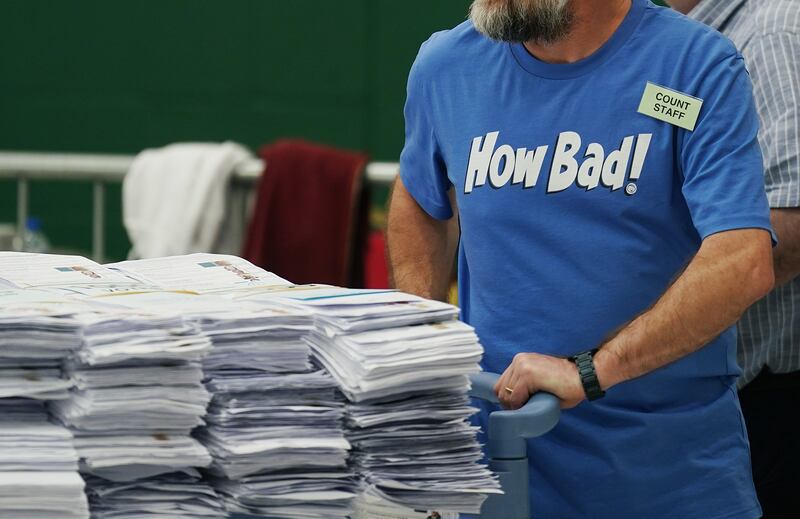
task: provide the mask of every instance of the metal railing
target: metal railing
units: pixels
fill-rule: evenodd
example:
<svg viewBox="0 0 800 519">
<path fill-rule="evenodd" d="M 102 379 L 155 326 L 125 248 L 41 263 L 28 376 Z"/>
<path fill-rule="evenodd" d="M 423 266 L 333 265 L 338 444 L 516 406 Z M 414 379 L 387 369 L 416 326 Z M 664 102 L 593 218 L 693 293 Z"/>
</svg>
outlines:
<svg viewBox="0 0 800 519">
<path fill-rule="evenodd" d="M 33 180 L 84 181 L 91 182 L 93 187 L 92 237 L 92 258 L 102 264 L 105 254 L 105 240 L 104 242 L 106 183 L 122 182 L 135 157 L 130 155 L 18 152 L 0 151 L 0 179 L 17 179 L 17 232 L 21 236 L 24 231 L 29 210 L 29 182 Z M 235 169 L 233 179 L 234 195 L 232 203 L 237 204 L 242 210 L 238 212 L 241 218 L 246 218 L 247 197 L 249 192 L 264 170 L 264 163 L 259 159 L 252 159 L 241 164 Z M 392 183 L 400 169 L 398 163 L 374 162 L 369 164 L 366 169 L 367 180 L 374 183 Z"/>
</svg>

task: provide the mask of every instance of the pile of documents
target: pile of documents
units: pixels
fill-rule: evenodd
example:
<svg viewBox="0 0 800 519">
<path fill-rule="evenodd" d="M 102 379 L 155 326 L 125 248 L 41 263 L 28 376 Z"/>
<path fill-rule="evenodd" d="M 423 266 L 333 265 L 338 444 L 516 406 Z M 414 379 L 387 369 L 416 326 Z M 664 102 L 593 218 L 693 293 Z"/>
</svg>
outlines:
<svg viewBox="0 0 800 519">
<path fill-rule="evenodd" d="M 459 311 L 453 306 L 394 291 L 354 290 L 321 285 L 296 286 L 237 257 L 205 254 L 125 262 L 103 266 L 81 257 L 0 253 L 0 396 L 53 400 L 50 409 L 69 430 L 42 421 L 35 424 L 20 398 L 7 400 L 8 424 L 0 432 L 0 471 L 41 471 L 48 477 L 12 477 L 0 472 L 0 517 L 86 518 L 87 509 L 75 463 L 89 476 L 87 490 L 94 519 L 220 517 L 229 512 L 293 519 L 331 519 L 380 515 L 416 517 L 412 510 L 438 510 L 445 518 L 457 512 L 477 513 L 486 495 L 500 491 L 495 477 L 483 466 L 475 428 L 469 425 L 468 375 L 477 371 L 482 349 L 472 328 L 455 320 Z M 47 495 L 45 499 L 22 498 L 35 491 Z M 31 449 L 14 450 L 20 440 Z M 204 479 L 192 467 L 205 468 Z"/>
<path fill-rule="evenodd" d="M 207 387 L 213 396 L 206 419 L 208 426 L 197 433 L 214 458 L 209 477 L 229 511 L 272 517 L 333 519 L 349 515 L 357 481 L 346 465 L 350 447 L 344 435 L 342 422 L 346 403 L 331 375 L 312 363 L 309 346 L 302 340 L 313 328 L 313 315 L 307 309 L 285 304 L 271 295 L 273 290 L 287 287 L 288 283 L 238 258 L 212 255 L 191 255 L 182 257 L 124 262 L 111 266 L 130 278 L 200 295 L 168 293 L 114 297 L 114 303 L 134 308 L 172 308 L 199 325 L 213 341 L 212 353 L 203 361 Z"/>
<path fill-rule="evenodd" d="M 35 400 L 9 398 L 0 400 L 0 517 L 50 519 L 88 519 L 89 513 L 84 490 L 84 483 L 78 473 L 78 457 L 71 442 L 72 436 L 64 427 L 51 423 L 43 403 Z"/>
<path fill-rule="evenodd" d="M 198 472 L 191 470 L 161 475 L 123 484 L 111 482 L 90 476 L 88 480 L 89 501 L 93 519 L 175 519 L 198 518 L 223 519 L 227 516 L 218 495 L 208 484 L 201 479 Z"/>
<path fill-rule="evenodd" d="M 27 291 L 0 279 L 0 338 L 0 517 L 49 519 L 88 519 L 89 513 L 82 480 L 78 473 L 78 457 L 72 442 L 72 435 L 65 427 L 51 423 L 44 401 L 68 398 L 72 382 L 61 373 L 60 364 L 81 344 L 79 323 L 70 317 L 78 308 L 68 306 L 63 298 L 45 292 Z M 2 255 L 3 261 L 13 255 Z"/>
<path fill-rule="evenodd" d="M 482 453 L 476 439 L 477 429 L 468 423 L 469 416 L 475 412 L 468 400 L 469 374 L 477 372 L 483 350 L 471 326 L 452 319 L 458 313 L 455 307 L 396 292 L 376 292 L 328 288 L 294 292 L 293 301 L 314 312 L 317 327 L 306 339 L 315 355 L 335 379 L 348 399 L 347 436 L 352 445 L 354 467 L 364 478 L 365 494 L 395 505 L 415 509 L 478 513 L 487 493 L 499 493 L 499 485 L 494 475 L 481 463 Z"/>
<path fill-rule="evenodd" d="M 29 291 L 13 288 L 0 289 L 0 398 L 19 397 L 50 400 L 67 398 L 72 382 L 62 375 L 60 367 L 64 359 L 81 345 L 80 324 L 70 317 L 77 309 L 62 298 L 45 292 Z"/>
<path fill-rule="evenodd" d="M 82 471 L 96 476 L 88 488 L 105 478 L 103 488 L 107 490 L 118 482 L 127 482 L 195 467 L 205 467 L 212 461 L 207 449 L 190 435 L 193 429 L 202 423 L 210 396 L 204 387 L 201 360 L 210 350 L 211 342 L 196 323 L 186 320 L 179 313 L 124 308 L 109 302 L 118 294 L 158 289 L 80 257 L 28 254 L 4 256 L 0 264 L 0 284 L 25 293 L 30 310 L 26 320 L 29 326 L 40 325 L 33 317 L 38 313 L 64 322 L 61 328 L 50 326 L 45 332 L 71 334 L 79 340 L 65 343 L 76 349 L 64 364 L 64 375 L 74 387 L 64 398 L 51 403 L 51 412 L 72 431 Z M 102 508 L 110 514 L 117 501 L 111 500 Z M 96 494 L 92 504 L 100 506 L 104 499 Z M 25 305 L 17 304 L 13 309 L 18 312 Z M 190 511 L 182 517 L 195 517 Z"/>
<path fill-rule="evenodd" d="M 115 311 L 82 319 L 84 342 L 74 361 L 66 365 L 66 370 L 77 385 L 68 399 L 52 404 L 53 413 L 74 432 L 76 445 L 86 471 L 116 481 L 127 481 L 186 468 L 207 466 L 211 457 L 202 445 L 190 436 L 192 429 L 201 424 L 210 396 L 201 382 L 203 376 L 200 361 L 210 348 L 210 342 L 197 327 L 178 316 L 123 314 Z"/>
</svg>

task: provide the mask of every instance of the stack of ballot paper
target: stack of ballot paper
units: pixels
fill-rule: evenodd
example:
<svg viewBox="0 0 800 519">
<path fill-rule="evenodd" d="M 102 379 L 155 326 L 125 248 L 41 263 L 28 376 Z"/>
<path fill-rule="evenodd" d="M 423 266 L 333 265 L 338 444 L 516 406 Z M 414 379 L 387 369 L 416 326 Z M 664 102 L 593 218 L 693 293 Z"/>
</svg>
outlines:
<svg viewBox="0 0 800 519">
<path fill-rule="evenodd" d="M 335 382 L 326 372 L 318 370 L 292 374 L 278 374 L 265 371 L 260 375 L 239 370 L 231 373 L 211 372 L 208 386 L 215 394 L 207 419 L 210 425 L 201 433 L 215 459 L 212 469 L 215 486 L 231 511 L 274 517 L 331 518 L 346 518 L 350 512 L 350 502 L 355 494 L 355 478 L 347 467 L 349 444 L 343 434 L 342 419 L 345 411 L 344 400 L 336 388 Z"/>
<path fill-rule="evenodd" d="M 432 510 L 414 509 L 406 508 L 390 502 L 367 489 L 356 498 L 353 505 L 354 511 L 350 519 L 456 519 L 468 517 L 477 517 L 473 515 L 464 516 L 454 512 L 445 512 Z"/>
<path fill-rule="evenodd" d="M 157 289 L 79 256 L 0 253 L 0 283 L 26 294 L 26 300 L 12 308 L 16 313 L 29 306 L 28 327 L 36 325 L 36 312 L 64 323 L 59 329 L 54 324 L 46 331 L 68 333 L 70 348 L 77 347 L 66 365 L 65 375 L 78 384 L 65 398 L 51 403 L 51 412 L 73 431 L 83 470 L 116 480 L 128 480 L 210 463 L 210 457 L 205 448 L 190 436 L 191 429 L 201 424 L 210 397 L 202 383 L 201 359 L 210 351 L 211 343 L 196 324 L 185 320 L 180 314 L 123 308 L 105 303 L 95 297 Z M 181 371 L 181 377 L 168 377 L 177 371 Z M 24 373 L 9 373 L 17 379 Z"/>
<path fill-rule="evenodd" d="M 316 357 L 336 380 L 348 400 L 347 436 L 352 445 L 354 467 L 363 477 L 367 494 L 396 506 L 415 509 L 470 513 L 478 513 L 487 494 L 500 492 L 496 477 L 481 463 L 482 453 L 476 438 L 477 430 L 466 421 L 475 412 L 468 400 L 469 374 L 477 372 L 483 350 L 471 326 L 452 319 L 458 313 L 455 307 L 396 292 L 359 291 L 326 287 L 298 287 L 294 290 L 284 290 L 278 295 L 315 313 L 316 330 L 305 338 Z"/>
<path fill-rule="evenodd" d="M 72 436 L 64 427 L 51 423 L 43 403 L 35 400 L 9 398 L 0 400 L 0 517 L 16 518 L 69 519 L 88 519 L 89 513 L 84 491 L 84 483 L 78 474 L 78 457 L 71 442 Z"/>
<path fill-rule="evenodd" d="M 210 348 L 210 342 L 195 325 L 176 315 L 125 313 L 96 306 L 103 312 L 91 317 L 81 317 L 84 342 L 73 360 L 64 367 L 77 385 L 68 399 L 52 403 L 53 413 L 74 431 L 76 445 L 86 471 L 115 481 L 127 481 L 190 467 L 207 466 L 211 459 L 205 448 L 190 436 L 191 430 L 204 423 L 202 419 L 210 396 L 201 382 L 203 376 L 200 361 Z"/>
<path fill-rule="evenodd" d="M 88 494 L 93 519 L 174 519 L 199 518 L 222 519 L 227 516 L 218 495 L 209 485 L 200 478 L 200 474 L 192 470 L 181 472 L 165 474 L 124 484 L 112 483 L 102 479 L 93 477 L 88 478 Z"/>
<path fill-rule="evenodd" d="M 19 397 L 50 400 L 67 398 L 72 382 L 62 375 L 60 367 L 64 359 L 81 345 L 80 324 L 69 316 L 80 310 L 61 297 L 33 290 L 14 289 L 0 289 L 0 398 Z"/>
<path fill-rule="evenodd" d="M 260 314 L 270 318 L 272 326 L 255 337 L 213 335 L 214 352 L 205 362 L 208 389 L 214 394 L 207 416 L 208 427 L 199 433 L 215 459 L 211 469 L 214 484 L 230 511 L 248 513 L 271 517 L 331 519 L 348 516 L 356 482 L 347 468 L 349 445 L 344 436 L 342 422 L 345 410 L 344 401 L 331 375 L 311 364 L 309 347 L 300 339 L 313 327 L 309 312 L 291 308 L 277 310 L 268 304 Z"/>
<path fill-rule="evenodd" d="M 71 306 L 61 297 L 44 292 L 26 291 L 0 279 L 0 314 L 0 517 L 55 519 L 88 519 L 89 513 L 84 491 L 84 483 L 78 473 L 78 456 L 73 445 L 71 433 L 62 426 L 51 423 L 44 401 L 67 398 L 72 382 L 61 373 L 60 364 L 81 344 L 79 323 L 70 318 L 82 305 Z"/>
<path fill-rule="evenodd" d="M 214 396 L 206 418 L 208 426 L 196 433 L 213 455 L 210 477 L 229 510 L 275 517 L 331 518 L 346 517 L 350 512 L 349 504 L 354 496 L 355 478 L 347 468 L 349 445 L 344 436 L 342 421 L 345 410 L 345 402 L 332 376 L 312 364 L 309 347 L 302 339 L 313 327 L 312 313 L 297 306 L 286 305 L 271 298 L 259 302 L 239 301 L 217 296 L 223 294 L 261 292 L 273 285 L 240 286 L 239 275 L 229 276 L 230 270 L 196 266 L 203 263 L 216 264 L 214 255 L 191 255 L 179 258 L 135 261 L 118 264 L 112 267 L 144 282 L 182 288 L 179 292 L 163 289 L 159 292 L 127 294 L 101 298 L 102 302 L 132 310 L 177 311 L 186 319 L 197 324 L 213 343 L 212 351 L 203 361 L 207 387 Z M 239 270 L 274 281 L 248 264 L 225 259 Z M 184 268 L 197 270 L 190 279 L 183 280 L 180 273 Z M 170 268 L 179 271 L 170 276 Z M 161 266 L 154 270 L 153 261 Z"/>
<path fill-rule="evenodd" d="M 0 517 L 12 519 L 89 519 L 89 512 L 84 491 L 84 481 L 77 472 L 0 472 Z"/>
<path fill-rule="evenodd" d="M 42 402 L 25 399 L 9 398 L 0 400 L 0 472 L 27 471 L 78 472 L 78 457 L 72 442 L 72 434 L 62 426 L 50 422 L 47 411 Z"/>
<path fill-rule="evenodd" d="M 60 329 L 54 324 L 44 330 L 52 334 L 69 330 L 78 341 L 63 341 L 75 351 L 63 365 L 64 376 L 74 385 L 67 398 L 50 403 L 53 414 L 72 431 L 82 471 L 92 475 L 87 490 L 92 496 L 93 517 L 141 517 L 144 513 L 156 517 L 221 517 L 221 503 L 207 485 L 180 477 L 160 475 L 209 465 L 211 458 L 206 448 L 190 434 L 193 429 L 202 424 L 210 396 L 203 383 L 202 359 L 210 352 L 211 343 L 198 324 L 183 317 L 179 312 L 156 308 L 130 308 L 110 302 L 116 297 L 160 290 L 157 286 L 144 283 L 80 257 L 31 254 L 5 257 L 0 263 L 0 284 L 26 293 L 30 310 L 26 320 L 28 326 L 39 325 L 34 319 L 36 311 L 64 322 Z M 25 305 L 19 304 L 13 308 L 17 312 Z"/>
<path fill-rule="evenodd" d="M 341 334 L 452 320 L 458 316 L 458 309 L 451 305 L 392 290 L 349 289 L 324 285 L 297 285 L 295 286 L 275 286 L 257 291 L 230 293 L 228 295 L 238 301 L 260 301 L 279 300 L 286 304 L 294 304 L 313 313 L 315 322 L 315 328 L 320 332 L 330 336 Z"/>
</svg>

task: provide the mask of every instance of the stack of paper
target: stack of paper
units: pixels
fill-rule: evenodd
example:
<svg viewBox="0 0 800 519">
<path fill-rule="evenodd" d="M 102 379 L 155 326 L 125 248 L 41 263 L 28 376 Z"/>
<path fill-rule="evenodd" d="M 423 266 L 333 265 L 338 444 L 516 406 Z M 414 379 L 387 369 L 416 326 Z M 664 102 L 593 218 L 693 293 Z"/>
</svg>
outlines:
<svg viewBox="0 0 800 519">
<path fill-rule="evenodd" d="M 10 398 L 0 400 L 0 472 L 27 471 L 67 471 L 78 472 L 78 457 L 72 442 L 72 434 L 62 426 L 51 423 L 44 405 L 37 401 Z"/>
<path fill-rule="evenodd" d="M 79 310 L 62 297 L 34 290 L 2 289 L 0 293 L 0 398 L 21 397 L 50 400 L 67 398 L 69 389 L 72 385 L 70 380 L 62 376 L 60 368 L 62 361 L 81 345 L 79 323 L 69 317 Z"/>
<path fill-rule="evenodd" d="M 354 511 L 351 519 L 438 519 L 457 519 L 466 517 L 454 512 L 446 512 L 430 510 L 414 509 L 406 508 L 393 503 L 371 492 L 372 491 L 368 489 L 356 498 L 353 505 Z M 471 515 L 468 517 L 476 517 Z"/>
<path fill-rule="evenodd" d="M 0 472 L 0 517 L 18 519 L 88 519 L 89 515 L 84 488 L 84 481 L 77 472 Z"/>
<path fill-rule="evenodd" d="M 50 423 L 43 403 L 25 399 L 1 399 L 0 404 L 0 517 L 27 518 L 51 518 L 88 519 L 89 515 L 86 499 L 83 492 L 84 484 L 78 473 L 78 457 L 71 442 L 72 436 L 65 428 Z"/>
<path fill-rule="evenodd" d="M 451 305 L 392 290 L 349 289 L 324 285 L 297 285 L 284 287 L 270 287 L 257 291 L 229 293 L 229 296 L 239 301 L 259 301 L 280 300 L 285 304 L 295 304 L 314 313 L 315 326 L 318 331 L 331 336 L 340 334 L 452 320 L 458 316 L 458 309 Z"/>
<path fill-rule="evenodd" d="M 61 374 L 60 364 L 80 345 L 79 323 L 71 318 L 80 305 L 70 307 L 62 297 L 46 293 L 5 287 L 0 292 L 0 517 L 27 518 L 50 518 L 87 519 L 89 515 L 83 481 L 78 474 L 78 456 L 72 443 L 72 435 L 64 427 L 51 423 L 43 401 L 67 398 L 72 382 Z M 13 255 L 3 255 L 3 262 L 8 258 L 14 264 Z M 1 278 L 1 285 L 14 286 Z"/>
<path fill-rule="evenodd" d="M 333 376 L 349 400 L 347 437 L 352 442 L 355 467 L 364 478 L 368 495 L 408 508 L 469 513 L 478 513 L 487 494 L 500 492 L 497 480 L 481 462 L 482 454 L 476 439 L 477 430 L 468 424 L 467 418 L 476 411 L 468 402 L 469 374 L 478 372 L 482 349 L 472 327 L 451 319 L 458 311 L 453 307 L 394 292 L 381 293 L 330 288 L 315 288 L 300 296 L 297 290 L 291 300 L 315 313 L 317 328 L 306 339 L 318 359 Z"/>
<path fill-rule="evenodd" d="M 215 476 L 215 485 L 225 500 L 230 510 L 274 517 L 345 518 L 350 512 L 349 504 L 354 495 L 355 479 L 346 466 L 350 446 L 344 436 L 341 421 L 345 411 L 343 398 L 336 388 L 335 381 L 324 371 L 290 374 L 278 374 L 265 371 L 260 375 L 238 373 L 210 373 L 209 387 L 215 394 L 208 416 L 209 426 L 202 434 L 216 460 L 212 470 Z"/>
<path fill-rule="evenodd" d="M 88 494 L 93 519 L 173 519 L 202 518 L 221 519 L 227 516 L 219 497 L 213 489 L 200 478 L 200 474 L 192 470 L 162 475 L 125 484 L 116 484 L 94 477 L 88 479 Z"/>
<path fill-rule="evenodd" d="M 246 340 L 238 344 L 235 338 L 214 335 L 215 352 L 206 365 L 207 386 L 214 396 L 207 418 L 209 426 L 200 434 L 214 457 L 214 484 L 231 511 L 275 517 L 330 518 L 346 517 L 350 511 L 349 503 L 354 496 L 354 479 L 346 467 L 350 447 L 343 434 L 342 421 L 345 410 L 343 399 L 330 375 L 311 364 L 309 348 L 300 338 L 312 328 L 309 313 L 287 308 L 272 317 L 276 326 L 261 336 L 269 341 L 251 350 Z M 285 322 L 291 316 L 292 328 L 281 328 L 277 323 Z M 299 329 L 297 321 L 302 316 L 305 329 Z"/>
<path fill-rule="evenodd" d="M 343 434 L 344 400 L 331 376 L 312 364 L 309 346 L 301 339 L 314 327 L 310 311 L 269 299 L 256 302 L 236 301 L 207 294 L 236 294 L 269 292 L 271 285 L 240 286 L 240 275 L 227 269 L 197 266 L 204 263 L 216 265 L 218 256 L 191 255 L 177 258 L 126 262 L 113 266 L 119 271 L 147 282 L 182 288 L 201 295 L 163 291 L 159 293 L 133 294 L 104 298 L 105 303 L 124 306 L 129 309 L 174 310 L 198 325 L 213 342 L 212 353 L 203 361 L 207 387 L 214 396 L 206 419 L 208 426 L 197 434 L 208 447 L 214 459 L 210 477 L 229 510 L 275 517 L 330 518 L 346 517 L 350 511 L 349 503 L 354 496 L 355 479 L 347 468 L 349 445 Z M 276 281 L 242 260 L 232 259 L 223 262 L 249 275 Z M 195 270 L 191 278 L 182 279 L 180 269 Z"/>
<path fill-rule="evenodd" d="M 99 315 L 81 318 L 84 341 L 74 360 L 66 365 L 66 370 L 77 385 L 68 399 L 54 403 L 52 409 L 55 415 L 73 430 L 77 447 L 86 471 L 115 481 L 127 481 L 186 468 L 207 466 L 211 459 L 206 449 L 190 436 L 192 429 L 204 423 L 202 419 L 210 396 L 201 382 L 202 372 L 200 361 L 210 348 L 210 342 L 194 324 L 186 322 L 179 316 L 151 315 L 120 312 L 98 306 Z"/>
</svg>

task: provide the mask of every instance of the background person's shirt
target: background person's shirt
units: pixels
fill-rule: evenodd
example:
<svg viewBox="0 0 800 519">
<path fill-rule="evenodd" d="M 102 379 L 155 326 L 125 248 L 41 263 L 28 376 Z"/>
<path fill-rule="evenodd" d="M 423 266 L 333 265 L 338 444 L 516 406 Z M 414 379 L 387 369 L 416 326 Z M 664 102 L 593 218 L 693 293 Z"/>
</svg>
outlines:
<svg viewBox="0 0 800 519">
<path fill-rule="evenodd" d="M 764 179 L 769 203 L 772 208 L 800 208 L 800 0 L 703 0 L 688 15 L 713 27 L 729 37 L 743 55 L 754 86 L 755 103 L 761 122 L 759 138 L 764 159 Z M 771 293 L 748 310 L 739 323 L 739 344 L 738 359 L 744 371 L 738 382 L 740 387 L 751 381 L 766 366 L 774 373 L 800 372 L 800 278 L 796 278 Z"/>
<path fill-rule="evenodd" d="M 401 179 L 416 201 L 434 218 L 450 218 L 447 190 L 455 186 L 462 230 L 459 257 L 460 299 L 465 320 L 475 326 L 485 347 L 484 369 L 501 373 L 519 351 L 567 356 L 596 346 L 614 330 L 654 304 L 693 256 L 706 236 L 730 229 L 770 227 L 757 138 L 758 125 L 748 77 L 740 57 L 731 43 L 711 29 L 643 0 L 633 0 L 630 12 L 610 40 L 591 56 L 574 64 L 554 65 L 538 61 L 521 46 L 494 42 L 480 35 L 469 22 L 434 36 L 423 46 L 410 75 L 406 111 L 406 144 L 401 157 Z M 537 518 L 575 518 L 760 517 L 753 487 L 747 441 L 736 394 L 735 330 L 731 328 L 699 351 L 657 371 L 612 388 L 604 399 L 565 412 L 554 431 L 529 443 L 532 507 Z M 693 132 L 636 112 L 648 81 L 704 100 Z M 661 95 L 660 110 L 671 110 L 674 118 L 689 109 L 679 97 Z"/>
</svg>

